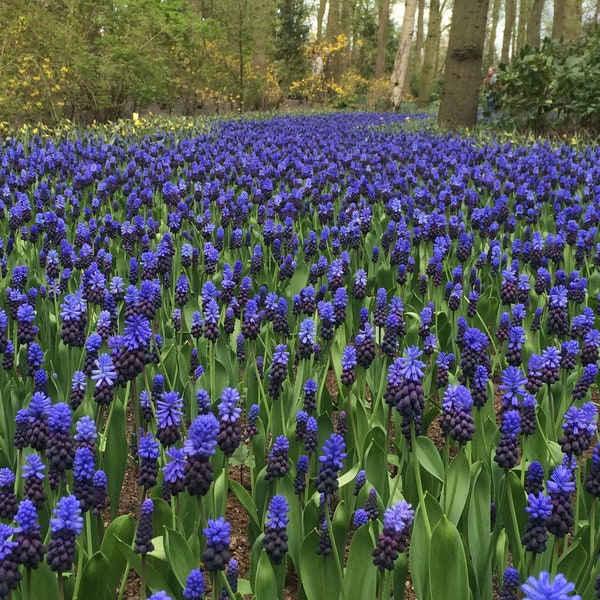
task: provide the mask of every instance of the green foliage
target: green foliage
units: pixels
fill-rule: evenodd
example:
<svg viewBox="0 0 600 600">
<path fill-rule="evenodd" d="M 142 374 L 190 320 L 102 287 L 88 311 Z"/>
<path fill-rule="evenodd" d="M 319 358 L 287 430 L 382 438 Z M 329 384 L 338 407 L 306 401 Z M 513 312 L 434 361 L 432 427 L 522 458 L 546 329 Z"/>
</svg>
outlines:
<svg viewBox="0 0 600 600">
<path fill-rule="evenodd" d="M 600 29 L 596 29 L 584 42 L 576 44 L 561 43 L 547 39 L 540 50 L 526 47 L 507 65 L 502 68 L 499 78 L 501 86 L 499 95 L 503 113 L 506 120 L 516 127 L 542 131 L 552 128 L 565 128 L 582 127 L 596 130 L 600 129 Z"/>
</svg>

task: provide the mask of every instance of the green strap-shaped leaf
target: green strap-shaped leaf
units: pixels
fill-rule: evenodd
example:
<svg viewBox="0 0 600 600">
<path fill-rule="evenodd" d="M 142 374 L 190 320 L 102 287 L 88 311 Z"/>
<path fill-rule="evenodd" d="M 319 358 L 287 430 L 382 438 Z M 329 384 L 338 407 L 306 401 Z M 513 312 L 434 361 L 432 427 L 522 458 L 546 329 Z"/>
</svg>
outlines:
<svg viewBox="0 0 600 600">
<path fill-rule="evenodd" d="M 460 451 L 450 463 L 446 476 L 445 483 L 442 494 L 442 506 L 449 519 L 457 526 L 463 511 L 469 494 L 470 480 L 470 469 L 468 460 L 464 451 Z"/>
<path fill-rule="evenodd" d="M 372 562 L 372 552 L 375 545 L 375 540 L 370 529 L 370 524 L 359 527 L 356 531 L 351 542 L 344 577 L 344 592 L 345 598 L 376 598 L 377 569 Z"/>
<path fill-rule="evenodd" d="M 110 589 L 113 593 L 113 598 L 126 566 L 127 561 L 120 549 L 117 539 L 118 538 L 130 546 L 133 541 L 135 533 L 135 522 L 133 516 L 129 515 L 123 515 L 118 517 L 110 523 L 104 534 L 101 547 L 101 552 L 108 560 L 110 564 L 110 568 L 105 572 L 105 578 Z"/>
<path fill-rule="evenodd" d="M 433 531 L 430 550 L 429 570 L 430 574 L 429 582 L 432 600 L 466 600 L 470 597 L 467 563 L 463 544 L 456 526 L 444 515 Z"/>
<path fill-rule="evenodd" d="M 115 518 L 117 514 L 122 485 L 126 468 L 128 452 L 128 448 L 126 432 L 126 416 L 123 404 L 116 398 L 111 407 L 111 413 L 107 434 L 107 440 L 106 451 L 103 458 L 104 467 L 107 477 L 108 491 L 110 498 L 110 502 L 111 518 Z"/>
<path fill-rule="evenodd" d="M 111 569 L 111 564 L 105 555 L 101 552 L 97 552 L 87 561 L 83 569 L 79 596 L 84 597 L 88 600 L 112 600 L 114 594 L 109 587 L 107 580 L 107 575 Z"/>
<path fill-rule="evenodd" d="M 438 450 L 430 439 L 424 436 L 420 436 L 416 438 L 417 453 L 419 464 L 429 473 L 441 482 L 444 481 L 445 476 L 443 463 Z"/>
<path fill-rule="evenodd" d="M 180 533 L 172 529 L 165 529 L 164 541 L 165 551 L 169 564 L 181 586 L 185 588 L 186 580 L 191 570 L 200 567 L 186 541 Z"/>
<path fill-rule="evenodd" d="M 147 561 L 146 564 L 146 585 L 151 589 L 153 593 L 159 591 L 163 590 L 169 595 L 174 598 L 176 596 L 170 588 L 165 577 Z M 117 538 L 119 548 L 130 565 L 139 575 L 141 572 L 141 556 L 135 553 L 129 545 Z"/>
<path fill-rule="evenodd" d="M 300 571 L 299 578 L 302 583 L 304 594 L 307 600 L 317 600 L 339 598 L 341 590 L 339 586 L 333 556 L 327 556 L 317 555 L 316 551 L 318 547 L 319 536 L 318 531 L 314 530 L 305 538 L 300 555 Z"/>
</svg>

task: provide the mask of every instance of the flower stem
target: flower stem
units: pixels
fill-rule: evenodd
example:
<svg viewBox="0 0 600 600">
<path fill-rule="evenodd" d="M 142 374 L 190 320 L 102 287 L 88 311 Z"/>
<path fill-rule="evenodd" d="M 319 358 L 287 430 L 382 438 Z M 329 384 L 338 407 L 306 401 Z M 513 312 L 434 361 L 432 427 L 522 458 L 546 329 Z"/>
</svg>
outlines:
<svg viewBox="0 0 600 600">
<path fill-rule="evenodd" d="M 64 581 L 62 572 L 58 571 L 57 575 L 58 581 L 58 590 L 59 600 L 64 600 Z"/>
<path fill-rule="evenodd" d="M 429 540 L 431 539 L 432 535 L 431 525 L 429 519 L 425 502 L 425 498 L 423 490 L 420 472 L 420 469 L 417 456 L 416 437 L 415 422 L 411 419 L 410 426 L 410 430 L 412 451 L 412 455 L 415 478 L 416 479 L 419 502 L 424 518 L 425 526 Z"/>
<path fill-rule="evenodd" d="M 345 596 L 343 588 L 343 569 L 333 531 L 332 522 L 326 497 L 325 496 L 324 509 L 328 531 L 330 538 L 334 557 L 336 565 L 336 569 L 339 581 L 340 589 L 340 598 L 344 600 Z"/>
<path fill-rule="evenodd" d="M 140 587 L 140 600 L 146 600 L 146 554 L 142 554 L 141 558 Z"/>
<path fill-rule="evenodd" d="M 519 538 L 518 521 L 517 522 L 516 512 L 509 479 L 510 471 L 505 471 L 505 494 L 507 494 L 512 524 Z M 520 538 L 517 541 L 519 561 L 517 570 L 522 571 L 525 565 L 525 559 L 523 546 L 521 543 Z"/>
</svg>

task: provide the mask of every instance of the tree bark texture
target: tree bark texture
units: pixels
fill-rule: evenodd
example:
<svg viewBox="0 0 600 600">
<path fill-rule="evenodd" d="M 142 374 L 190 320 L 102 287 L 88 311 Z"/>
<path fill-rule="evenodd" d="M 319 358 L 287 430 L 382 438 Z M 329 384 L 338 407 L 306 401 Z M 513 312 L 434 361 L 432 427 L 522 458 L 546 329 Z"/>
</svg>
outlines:
<svg viewBox="0 0 600 600">
<path fill-rule="evenodd" d="M 533 0 L 532 4 L 529 24 L 527 32 L 527 43 L 534 48 L 541 48 L 541 23 L 545 0 Z"/>
<path fill-rule="evenodd" d="M 573 41 L 577 39 L 581 31 L 582 5 L 580 0 L 554 0 L 554 16 L 552 34 L 552 39 L 562 39 L 565 41 Z"/>
<path fill-rule="evenodd" d="M 455 0 L 453 11 L 445 69 L 444 81 L 438 118 L 438 125 L 453 130 L 459 127 L 470 127 L 476 124 L 483 55 L 489 0 Z"/>
<path fill-rule="evenodd" d="M 496 54 L 496 49 L 495 45 L 501 6 L 502 4 L 502 0 L 493 0 L 490 30 L 488 38 L 486 56 L 484 64 L 484 67 L 488 67 L 495 64 Z"/>
<path fill-rule="evenodd" d="M 508 63 L 510 56 L 511 40 L 516 18 L 516 0 L 506 0 L 505 7 L 505 20 L 502 45 L 501 54 L 501 63 Z"/>
<path fill-rule="evenodd" d="M 427 107 L 430 103 L 432 86 L 435 73 L 435 58 L 438 41 L 440 36 L 441 20 L 441 13 L 439 0 L 430 0 L 427 34 L 425 41 L 423 62 L 419 87 L 419 93 L 417 101 L 417 107 L 422 108 Z"/>
<path fill-rule="evenodd" d="M 399 42 L 393 70 L 390 81 L 391 89 L 391 101 L 395 109 L 398 109 L 402 102 L 403 85 L 406 78 L 406 73 L 409 68 L 412 39 L 414 34 L 414 29 L 417 0 L 406 0 L 401 36 Z"/>
<path fill-rule="evenodd" d="M 531 0 L 520 0 L 517 31 L 517 42 L 516 46 L 517 52 L 527 44 L 527 33 L 530 26 L 531 8 Z"/>
<path fill-rule="evenodd" d="M 382 78 L 385 73 L 385 67 L 387 34 L 387 30 L 389 22 L 389 18 L 390 0 L 380 0 L 379 7 L 378 18 L 377 49 L 375 67 L 375 78 Z"/>
</svg>

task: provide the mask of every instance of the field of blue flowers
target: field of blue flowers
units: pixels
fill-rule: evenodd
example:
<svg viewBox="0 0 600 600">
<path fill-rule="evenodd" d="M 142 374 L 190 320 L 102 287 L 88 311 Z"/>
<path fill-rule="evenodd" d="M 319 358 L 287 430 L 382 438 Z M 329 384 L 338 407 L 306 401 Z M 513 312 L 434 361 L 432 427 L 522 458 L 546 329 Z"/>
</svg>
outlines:
<svg viewBox="0 0 600 600">
<path fill-rule="evenodd" d="M 282 598 L 286 579 L 297 578 L 299 599 L 403 599 L 408 588 L 420 600 L 600 599 L 599 529 L 600 465 L 598 429 L 600 148 L 541 142 L 521 143 L 434 133 L 397 115 L 340 114 L 205 122 L 137 125 L 46 135 L 29 131 L 0 139 L 0 600 L 103 600 L 123 598 L 133 571 L 139 575 L 140 599 Z M 247 514 L 250 555 L 242 562 L 232 548 L 228 496 Z M 141 501 L 135 516 L 118 512 L 127 465 L 134 460 Z"/>
</svg>

